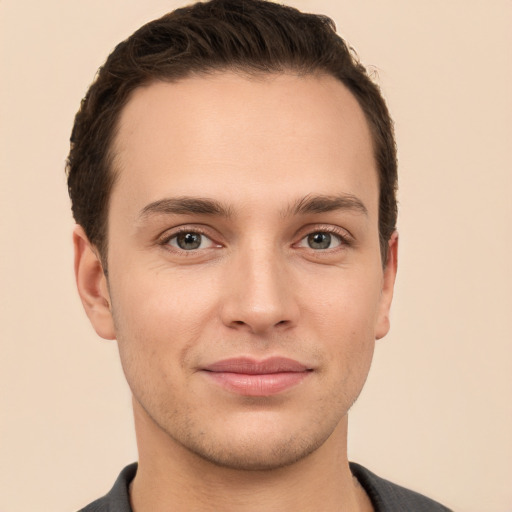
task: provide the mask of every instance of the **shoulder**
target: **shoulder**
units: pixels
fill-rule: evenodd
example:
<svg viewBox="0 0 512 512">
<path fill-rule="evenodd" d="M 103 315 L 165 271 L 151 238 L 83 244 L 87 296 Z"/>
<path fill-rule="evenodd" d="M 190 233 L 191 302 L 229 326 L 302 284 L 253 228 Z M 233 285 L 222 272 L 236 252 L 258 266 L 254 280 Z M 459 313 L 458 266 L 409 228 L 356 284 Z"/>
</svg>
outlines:
<svg viewBox="0 0 512 512">
<path fill-rule="evenodd" d="M 96 500 L 80 510 L 79 512 L 132 512 L 132 510 L 129 499 L 129 493 L 128 488 L 130 483 L 134 477 L 137 470 L 137 463 L 133 463 L 123 469 L 110 491 L 104 496 Z"/>
<path fill-rule="evenodd" d="M 358 480 L 363 487 L 370 498 L 375 508 L 376 512 L 407 512 L 413 510 L 416 512 L 450 512 L 450 509 L 433 500 L 418 493 L 395 484 L 379 477 L 359 464 L 351 462 L 350 467 L 352 473 Z"/>
</svg>

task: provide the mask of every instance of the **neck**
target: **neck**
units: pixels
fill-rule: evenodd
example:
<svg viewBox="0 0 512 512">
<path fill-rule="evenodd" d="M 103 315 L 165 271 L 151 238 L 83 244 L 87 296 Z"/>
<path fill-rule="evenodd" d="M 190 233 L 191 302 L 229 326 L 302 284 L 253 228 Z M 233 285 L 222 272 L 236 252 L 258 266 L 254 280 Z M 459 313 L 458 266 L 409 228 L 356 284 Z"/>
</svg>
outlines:
<svg viewBox="0 0 512 512">
<path fill-rule="evenodd" d="M 202 458 L 177 443 L 158 427 L 134 400 L 135 422 L 139 455 L 139 468 L 130 490 L 130 498 L 134 512 L 157 512 L 170 510 L 211 512 L 221 510 L 228 512 L 254 512 L 264 510 L 270 512 L 300 512 L 320 509 L 325 512 L 367 512 L 372 510 L 369 499 L 350 472 L 346 451 L 347 441 L 347 420 L 343 419 L 326 442 L 315 451 L 303 459 L 288 466 L 276 469 L 261 471 L 250 471 L 221 467 Z"/>
</svg>

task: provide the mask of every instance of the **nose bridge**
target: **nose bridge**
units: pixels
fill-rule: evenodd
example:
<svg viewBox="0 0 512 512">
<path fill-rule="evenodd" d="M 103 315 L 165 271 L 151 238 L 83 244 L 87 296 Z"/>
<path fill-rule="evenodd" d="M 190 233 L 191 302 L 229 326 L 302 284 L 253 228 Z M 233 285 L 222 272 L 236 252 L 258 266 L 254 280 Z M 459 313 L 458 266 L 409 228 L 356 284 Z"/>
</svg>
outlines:
<svg viewBox="0 0 512 512">
<path fill-rule="evenodd" d="M 289 326 L 295 323 L 297 306 L 295 302 L 291 282 L 284 255 L 278 246 L 271 240 L 260 241 L 251 240 L 238 250 L 230 269 L 230 276 L 231 290 L 225 304 L 225 323 L 233 327 L 242 327 L 256 333 L 260 333 L 278 326 Z"/>
</svg>

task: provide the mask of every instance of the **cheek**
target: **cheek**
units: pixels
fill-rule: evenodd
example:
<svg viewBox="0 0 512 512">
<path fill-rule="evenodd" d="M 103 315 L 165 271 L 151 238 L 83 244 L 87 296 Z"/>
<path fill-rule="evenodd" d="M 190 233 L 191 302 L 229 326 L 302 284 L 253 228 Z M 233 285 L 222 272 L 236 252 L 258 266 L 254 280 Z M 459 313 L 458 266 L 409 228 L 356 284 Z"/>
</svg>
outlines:
<svg viewBox="0 0 512 512">
<path fill-rule="evenodd" d="M 326 388 L 333 390 L 333 402 L 339 404 L 340 410 L 347 411 L 355 401 L 359 395 L 369 374 L 375 346 L 374 331 L 363 317 L 360 323 L 364 325 L 364 331 L 361 325 L 357 326 L 353 323 L 349 324 L 342 322 L 338 323 L 338 330 L 331 339 L 330 354 L 330 370 L 327 374 L 331 383 L 326 383 Z"/>
<path fill-rule="evenodd" d="M 139 279 L 132 273 L 131 278 L 122 280 L 112 285 L 111 291 L 112 307 L 120 354 L 125 372 L 136 366 L 143 372 L 151 371 L 154 377 L 162 370 L 162 378 L 172 367 L 181 366 L 188 351 L 197 342 L 205 325 L 209 320 L 213 311 L 211 298 L 196 292 L 194 286 L 188 286 L 164 276 L 150 276 L 146 274 L 143 279 Z"/>
<path fill-rule="evenodd" d="M 380 292 L 378 271 L 373 275 L 356 275 L 352 277 L 345 276 L 337 282 L 333 280 L 325 286 L 322 301 L 318 301 L 313 322 L 318 330 L 319 343 L 324 343 L 333 361 L 337 367 L 337 378 L 343 379 L 344 383 L 353 382 L 357 386 L 362 385 L 370 366 L 373 354 L 375 342 L 375 329 L 378 318 Z"/>
<path fill-rule="evenodd" d="M 333 278 L 324 280 L 322 289 L 317 298 L 309 301 L 309 309 L 314 303 L 316 322 L 325 327 L 343 333 L 344 337 L 348 336 L 355 339 L 360 338 L 365 338 L 369 335 L 373 336 L 374 329 L 378 318 L 381 290 L 382 273 L 378 270 L 373 273 L 370 267 L 367 272 L 350 273 L 341 273 Z"/>
<path fill-rule="evenodd" d="M 172 273 L 166 270 L 161 271 L 150 269 L 143 273 L 127 273 L 128 278 L 118 280 L 116 285 L 112 291 L 112 301 L 122 315 L 124 320 L 140 331 L 143 325 L 148 333 L 164 330 L 171 334 L 180 334 L 180 331 L 189 332 L 202 322 L 212 308 L 215 299 L 211 291 L 214 287 L 206 286 L 205 280 L 199 279 L 190 272 L 184 273 Z"/>
<path fill-rule="evenodd" d="M 185 318 L 187 311 L 182 308 L 178 300 L 158 300 L 158 296 L 144 293 L 144 289 L 139 289 L 139 294 L 123 295 L 123 300 L 120 300 L 120 294 L 113 293 L 112 299 L 113 313 L 121 364 L 127 381 L 133 394 L 139 402 L 151 407 L 151 404 L 166 401 L 166 396 L 172 396 L 179 392 L 182 373 L 183 359 L 189 345 L 191 333 L 186 337 L 188 323 Z M 166 404 L 165 409 L 172 410 L 171 404 Z"/>
</svg>

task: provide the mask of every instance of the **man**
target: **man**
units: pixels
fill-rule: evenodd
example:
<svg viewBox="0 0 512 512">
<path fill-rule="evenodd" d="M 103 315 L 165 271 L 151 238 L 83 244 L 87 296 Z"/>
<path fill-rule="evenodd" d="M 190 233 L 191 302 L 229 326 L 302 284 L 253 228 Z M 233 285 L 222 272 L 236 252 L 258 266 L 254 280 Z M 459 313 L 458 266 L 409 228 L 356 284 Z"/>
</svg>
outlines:
<svg viewBox="0 0 512 512">
<path fill-rule="evenodd" d="M 381 479 L 347 459 L 347 412 L 359 395 L 369 370 L 375 341 L 387 333 L 397 260 L 396 205 L 396 154 L 391 119 L 379 91 L 335 31 L 331 20 L 258 0 L 215 0 L 175 11 L 139 29 L 110 55 L 83 101 L 75 121 L 68 164 L 68 184 L 77 226 L 74 234 L 76 279 L 82 302 L 96 332 L 105 339 L 117 339 L 124 372 L 132 392 L 139 462 L 124 469 L 110 493 L 82 510 L 89 511 L 420 511 L 448 510 L 433 501 Z"/>
</svg>

